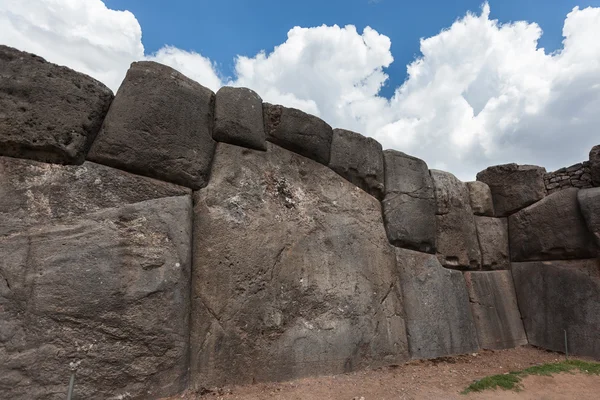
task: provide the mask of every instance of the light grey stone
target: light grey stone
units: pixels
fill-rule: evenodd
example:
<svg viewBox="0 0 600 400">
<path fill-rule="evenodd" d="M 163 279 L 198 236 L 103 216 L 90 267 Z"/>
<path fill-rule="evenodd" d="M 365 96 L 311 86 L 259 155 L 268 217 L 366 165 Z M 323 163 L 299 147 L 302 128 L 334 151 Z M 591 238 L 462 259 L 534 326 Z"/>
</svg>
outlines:
<svg viewBox="0 0 600 400">
<path fill-rule="evenodd" d="M 436 256 L 404 249 L 396 248 L 396 256 L 405 308 L 408 340 L 411 356 L 416 359 L 426 359 L 474 352 L 479 350 L 476 330 L 470 308 L 468 295 L 465 282 L 461 272 L 444 268 L 440 264 Z"/>
<path fill-rule="evenodd" d="M 494 212 L 492 196 L 490 189 L 488 185 L 482 182 L 476 181 L 466 183 L 469 191 L 470 201 L 471 207 L 475 215 L 486 216 L 490 217 L 494 216 Z"/>
<path fill-rule="evenodd" d="M 512 270 L 518 301 L 529 343 L 536 346 L 555 351 L 565 352 L 565 329 L 567 334 L 568 351 L 570 355 L 587 356 L 600 360 L 600 261 L 596 259 L 586 260 L 556 261 L 513 263 Z"/>
<path fill-rule="evenodd" d="M 380 365 L 401 363 L 409 357 L 401 295 L 392 247 L 388 243 L 383 226 L 379 202 L 323 165 L 269 143 L 267 151 L 263 152 L 218 143 L 212 177 L 207 187 L 195 193 L 194 250 L 191 344 L 191 381 L 194 388 L 298 378 L 303 376 L 340 373 Z"/>
<path fill-rule="evenodd" d="M 446 267 L 461 269 L 471 269 L 476 270 L 481 268 L 481 257 L 473 212 L 470 205 L 470 197 L 467 185 L 459 180 L 453 175 L 447 172 L 435 170 L 430 171 L 434 183 L 436 203 L 436 235 L 437 253 L 441 263 Z"/>
<path fill-rule="evenodd" d="M 580 212 L 577 198 L 578 188 L 568 188 L 551 194 L 540 201 L 514 214 L 509 217 L 509 236 L 512 261 L 525 261 L 593 258 L 598 254 L 598 249 L 591 234 L 588 230 L 584 219 Z"/>
<path fill-rule="evenodd" d="M 482 268 L 487 270 L 510 269 L 510 256 L 507 218 L 499 218 L 476 216 L 475 221 L 480 249 L 482 258 Z"/>
<path fill-rule="evenodd" d="M 501 271 L 464 272 L 464 276 L 469 294 L 470 304 L 476 327 L 480 346 L 484 349 L 505 349 L 525 345 L 529 342 L 524 329 L 519 310 L 511 272 L 507 271 Z"/>
</svg>

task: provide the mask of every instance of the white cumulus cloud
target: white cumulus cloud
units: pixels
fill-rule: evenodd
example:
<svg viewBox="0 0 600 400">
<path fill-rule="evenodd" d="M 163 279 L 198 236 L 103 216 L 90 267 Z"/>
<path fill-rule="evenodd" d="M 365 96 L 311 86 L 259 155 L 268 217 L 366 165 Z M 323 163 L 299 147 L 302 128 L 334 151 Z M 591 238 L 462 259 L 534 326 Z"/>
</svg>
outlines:
<svg viewBox="0 0 600 400">
<path fill-rule="evenodd" d="M 550 54 L 537 46 L 543 30 L 535 23 L 519 22 L 503 24 L 490 18 L 490 7 L 486 2 L 478 15 L 468 13 L 435 36 L 420 40 L 421 55 L 407 67 L 408 78 L 390 100 L 379 95 L 380 90 L 388 78 L 384 70 L 393 62 L 390 39 L 367 26 L 361 33 L 353 26 L 293 27 L 283 43 L 269 51 L 235 57 L 235 77 L 224 80 L 216 65 L 206 56 L 167 45 L 150 56 L 144 54 L 139 23 L 131 12 L 110 10 L 99 0 L 0 0 L 0 43 L 38 54 L 55 63 L 63 64 L 97 78 L 116 91 L 131 61 L 146 59 L 168 64 L 215 91 L 224 84 L 253 88 L 267 101 L 298 108 L 320 116 L 333 126 L 351 129 L 376 138 L 387 148 L 395 148 L 422 158 L 432 167 L 451 171 L 464 180 L 473 179 L 476 172 L 490 165 L 507 162 L 532 163 L 554 169 L 584 160 L 590 147 L 599 142 L 596 130 L 600 123 L 600 25 L 600 8 L 574 9 L 565 17 L 563 49 Z"/>
</svg>

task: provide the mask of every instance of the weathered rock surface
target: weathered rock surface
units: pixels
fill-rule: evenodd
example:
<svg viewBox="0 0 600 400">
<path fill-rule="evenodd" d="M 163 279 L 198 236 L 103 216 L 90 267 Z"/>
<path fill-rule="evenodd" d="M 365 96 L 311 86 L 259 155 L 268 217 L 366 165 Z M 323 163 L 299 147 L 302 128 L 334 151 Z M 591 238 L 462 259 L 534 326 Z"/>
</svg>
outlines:
<svg viewBox="0 0 600 400">
<path fill-rule="evenodd" d="M 484 272 L 465 272 L 464 276 L 466 283 L 472 312 L 474 319 L 480 346 L 484 349 L 503 349 L 517 347 L 528 343 L 518 306 L 511 271 L 486 271 Z"/>
<path fill-rule="evenodd" d="M 582 214 L 586 222 L 588 229 L 594 237 L 597 245 L 600 246 L 600 188 L 592 188 L 590 189 L 580 190 L 577 194 L 578 203 Z"/>
<path fill-rule="evenodd" d="M 444 268 L 440 264 L 436 256 L 404 249 L 396 248 L 397 267 L 399 271 L 401 290 L 403 294 L 410 353 L 413 358 L 419 359 L 434 358 L 450 355 L 475 352 L 479 349 L 476 330 L 469 305 L 469 299 L 464 278 L 461 272 Z"/>
<path fill-rule="evenodd" d="M 591 234 L 588 230 L 584 219 L 580 212 L 577 197 L 578 188 L 569 188 L 555 193 L 509 217 L 509 231 L 511 255 L 513 261 L 553 260 L 593 258 L 598 254 L 598 249 Z"/>
<path fill-rule="evenodd" d="M 143 202 L 31 227 L 16 234 L 0 236 L 0 381 L 0 399 L 64 399 L 71 372 L 77 373 L 74 398 L 97 399 L 120 398 L 145 399 L 173 395 L 185 389 L 187 376 L 191 216 L 191 196 L 181 196 Z"/>
<path fill-rule="evenodd" d="M 488 185 L 483 182 L 478 181 L 466 182 L 466 184 L 469 191 L 470 200 L 470 204 L 474 214 L 476 215 L 494 217 L 494 209 L 491 191 Z"/>
<path fill-rule="evenodd" d="M 600 186 L 600 145 L 595 145 L 591 150 L 589 154 L 589 160 L 592 184 L 595 186 Z"/>
<path fill-rule="evenodd" d="M 103 84 L 88 76 L 60 66 L 47 62 L 43 58 L 2 45 L 0 46 L 0 156 L 9 156 L 63 164 L 81 164 L 99 130 L 113 97 L 112 92 Z"/>
<path fill-rule="evenodd" d="M 541 167 L 530 165 L 518 165 L 513 163 L 489 167 L 477 174 L 477 181 L 481 181 L 487 184 L 491 190 L 494 206 L 495 216 L 507 216 L 542 199 L 546 195 L 546 191 L 544 181 L 545 169 Z"/>
<path fill-rule="evenodd" d="M 394 253 L 386 238 L 378 201 L 324 166 L 269 143 L 266 153 L 218 143 L 211 181 L 207 187 L 195 193 L 194 246 L 191 345 L 191 377 L 194 388 L 210 387 L 226 384 L 289 379 L 309 375 L 340 373 L 364 367 L 401 362 L 408 358 L 408 353 L 401 295 L 397 281 Z"/>
<path fill-rule="evenodd" d="M 530 344 L 556 351 L 565 351 L 564 331 L 567 330 L 568 354 L 588 356 L 600 359 L 600 261 L 598 259 L 586 260 L 513 263 L 512 269 L 518 301 L 524 325 Z"/>
<path fill-rule="evenodd" d="M 475 216 L 475 222 L 482 259 L 482 269 L 489 270 L 510 269 L 510 256 L 507 218 L 498 218 L 479 216 Z"/>
<path fill-rule="evenodd" d="M 215 107 L 215 119 L 214 124 L 213 137 L 216 141 L 228 143 L 253 149 L 266 150 L 266 137 L 264 129 L 262 100 L 258 94 L 252 90 L 247 88 L 221 87 L 216 94 Z"/>
<path fill-rule="evenodd" d="M 373 139 L 351 131 L 340 129 L 334 129 L 331 147 L 331 154 L 329 163 L 329 167 L 346 179 L 367 192 L 379 199 L 383 199 L 384 193 L 384 168 L 382 148 L 381 144 Z"/>
<path fill-rule="evenodd" d="M 296 109 L 265 103 L 263 105 L 265 131 L 267 136 L 267 140 L 279 146 L 316 161 L 324 165 L 329 165 L 333 129 L 326 123 L 317 117 Z"/>
<path fill-rule="evenodd" d="M 427 165 L 424 161 L 395 150 L 384 150 L 385 196 L 382 205 L 385 227 L 389 241 L 396 246 L 431 253 L 435 252 L 436 246 L 435 240 L 436 236 L 435 203 L 433 184 Z"/>
<path fill-rule="evenodd" d="M 163 180 L 196 189 L 204 187 L 208 181 L 215 145 L 212 135 L 215 95 L 208 89 L 193 81 L 170 67 L 153 62 L 143 61 L 132 64 L 110 108 L 101 130 L 88 155 L 88 160 L 107 165 L 127 171 Z"/>
<path fill-rule="evenodd" d="M 12 234 L 26 227 L 49 224 L 52 219 L 76 216 L 109 208 L 158 198 L 191 194 L 189 189 L 172 184 L 132 174 L 95 163 L 87 162 L 80 166 L 66 166 L 5 157 L 0 157 L 0 231 L 0 236 Z"/>
<path fill-rule="evenodd" d="M 447 267 L 462 269 L 481 269 L 481 257 L 473 213 L 470 204 L 469 191 L 466 184 L 457 179 L 454 175 L 444 171 L 432 170 L 430 172 L 434 183 L 436 203 L 436 237 L 437 253 L 441 263 Z"/>
</svg>

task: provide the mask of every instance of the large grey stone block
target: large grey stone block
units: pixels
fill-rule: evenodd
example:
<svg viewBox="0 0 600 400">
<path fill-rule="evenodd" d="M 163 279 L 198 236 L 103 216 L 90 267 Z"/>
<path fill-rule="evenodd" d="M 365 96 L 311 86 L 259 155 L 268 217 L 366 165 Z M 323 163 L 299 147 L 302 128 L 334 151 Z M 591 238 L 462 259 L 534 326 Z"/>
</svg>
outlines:
<svg viewBox="0 0 600 400">
<path fill-rule="evenodd" d="M 469 303 L 469 299 L 464 278 L 461 272 L 442 267 L 436 256 L 404 249 L 396 248 L 396 256 L 400 279 L 401 290 L 403 294 L 409 347 L 411 356 L 417 359 L 425 359 L 474 352 L 479 350 L 476 330 Z"/>
<path fill-rule="evenodd" d="M 513 261 L 551 260 L 592 258 L 598 254 L 598 249 L 583 217 L 580 212 L 577 198 L 578 188 L 568 188 L 561 191 L 553 193 L 542 200 L 514 214 L 509 217 L 509 232 L 511 255 Z"/>
<path fill-rule="evenodd" d="M 351 131 L 340 129 L 334 129 L 330 155 L 329 167 L 343 177 L 354 184 L 377 198 L 381 200 L 384 195 L 384 168 L 382 148 L 381 144 L 373 139 Z"/>
<path fill-rule="evenodd" d="M 464 276 L 469 294 L 469 300 L 477 331 L 479 344 L 484 349 L 506 349 L 524 345 L 528 342 L 519 310 L 511 272 L 507 271 L 464 272 Z"/>
<path fill-rule="evenodd" d="M 265 103 L 263 105 L 265 131 L 267 136 L 267 140 L 281 147 L 316 161 L 324 165 L 328 165 L 330 158 L 331 145 L 333 134 L 332 128 L 322 120 L 317 117 L 296 109 Z"/>
<path fill-rule="evenodd" d="M 253 149 L 266 150 L 266 137 L 264 129 L 262 100 L 258 94 L 252 90 L 247 88 L 221 87 L 216 94 L 215 107 L 215 121 L 213 133 L 213 137 L 216 141 L 228 143 Z"/>
<path fill-rule="evenodd" d="M 545 169 L 541 167 L 530 165 L 518 165 L 513 163 L 489 167 L 477 174 L 477 181 L 481 181 L 487 184 L 491 191 L 494 205 L 495 215 L 500 217 L 509 215 L 542 199 L 546 194 L 546 190 L 544 182 Z"/>
<path fill-rule="evenodd" d="M 469 192 L 471 207 L 475 215 L 494 217 L 494 209 L 491 191 L 488 185 L 483 182 L 478 181 L 466 182 Z"/>
<path fill-rule="evenodd" d="M 188 365 L 188 333 L 192 206 L 190 196 L 180 196 L 147 201 L 32 226 L 12 235 L 0 236 L 0 399 L 64 399 L 71 372 L 76 374 L 74 398 L 83 399 L 135 398 L 154 399 L 177 394 L 186 388 Z"/>
<path fill-rule="evenodd" d="M 577 194 L 577 196 L 579 207 L 587 225 L 589 231 L 594 237 L 597 245 L 600 246 L 600 188 L 581 189 Z"/>
<path fill-rule="evenodd" d="M 597 187 L 600 186 L 600 145 L 595 145 L 591 150 L 589 154 L 590 173 L 593 186 Z"/>
<path fill-rule="evenodd" d="M 475 216 L 475 222 L 482 259 L 482 269 L 489 270 L 510 269 L 510 255 L 507 218 L 498 218 L 479 216 Z"/>
<path fill-rule="evenodd" d="M 102 209 L 116 207 L 158 198 L 191 194 L 191 190 L 180 186 L 136 175 L 98 164 L 87 162 L 79 166 L 49 164 L 28 160 L 0 157 L 0 231 L 0 236 L 12 234 L 30 226 L 51 224 L 52 219 L 71 217 L 98 211 Z"/>
<path fill-rule="evenodd" d="M 216 152 L 212 178 L 207 187 L 195 193 L 192 333 L 191 334 L 191 381 L 194 388 L 298 378 L 302 376 L 341 373 L 367 367 L 404 362 L 409 357 L 401 296 L 395 265 L 394 253 L 385 236 L 379 202 L 323 165 L 269 143 L 267 153 L 219 143 Z"/>
<path fill-rule="evenodd" d="M 143 61 L 132 64 L 110 108 L 101 130 L 88 155 L 88 160 L 138 174 L 163 180 L 196 189 L 204 187 L 208 181 L 216 142 L 212 138 L 215 95 L 209 90 L 170 67 L 153 62 Z"/>
<path fill-rule="evenodd" d="M 0 44 L 0 156 L 8 156 L 62 164 L 81 164 L 99 130 L 113 97 L 112 92 L 103 84 L 88 76 L 60 66 L 47 62 L 43 58 Z"/>
<path fill-rule="evenodd" d="M 554 351 L 565 352 L 565 331 L 566 329 L 569 354 L 593 357 L 600 360 L 600 261 L 596 259 L 586 260 L 556 261 L 513 263 L 512 269 L 516 291 L 524 325 L 530 344 Z"/>
<path fill-rule="evenodd" d="M 461 269 L 481 269 L 481 257 L 475 224 L 475 218 L 471 209 L 469 191 L 467 185 L 459 180 L 453 175 L 447 172 L 431 169 L 430 173 L 434 183 L 436 204 L 436 239 L 437 253 L 441 263 L 447 267 Z"/>
<path fill-rule="evenodd" d="M 389 241 L 396 246 L 431 253 L 435 252 L 436 246 L 436 239 L 435 201 L 433 183 L 426 163 L 419 159 L 395 150 L 384 150 L 385 196 L 382 205 L 385 227 Z"/>
</svg>

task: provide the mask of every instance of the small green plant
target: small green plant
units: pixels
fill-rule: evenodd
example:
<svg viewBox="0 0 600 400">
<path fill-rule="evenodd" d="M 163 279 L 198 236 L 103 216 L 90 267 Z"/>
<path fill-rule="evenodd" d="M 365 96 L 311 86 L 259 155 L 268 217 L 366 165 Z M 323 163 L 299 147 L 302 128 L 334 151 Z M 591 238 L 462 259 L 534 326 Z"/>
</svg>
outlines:
<svg viewBox="0 0 600 400">
<path fill-rule="evenodd" d="M 467 387 L 461 394 L 467 394 L 473 392 L 479 392 L 490 389 L 494 390 L 501 387 L 504 390 L 513 390 L 518 391 L 522 389 L 521 380 L 528 375 L 536 375 L 549 376 L 557 373 L 578 371 L 589 374 L 600 375 L 600 363 L 582 361 L 580 360 L 569 360 L 564 362 L 546 364 L 530 367 L 521 371 L 515 371 L 504 374 L 489 376 L 476 381 Z"/>
</svg>

